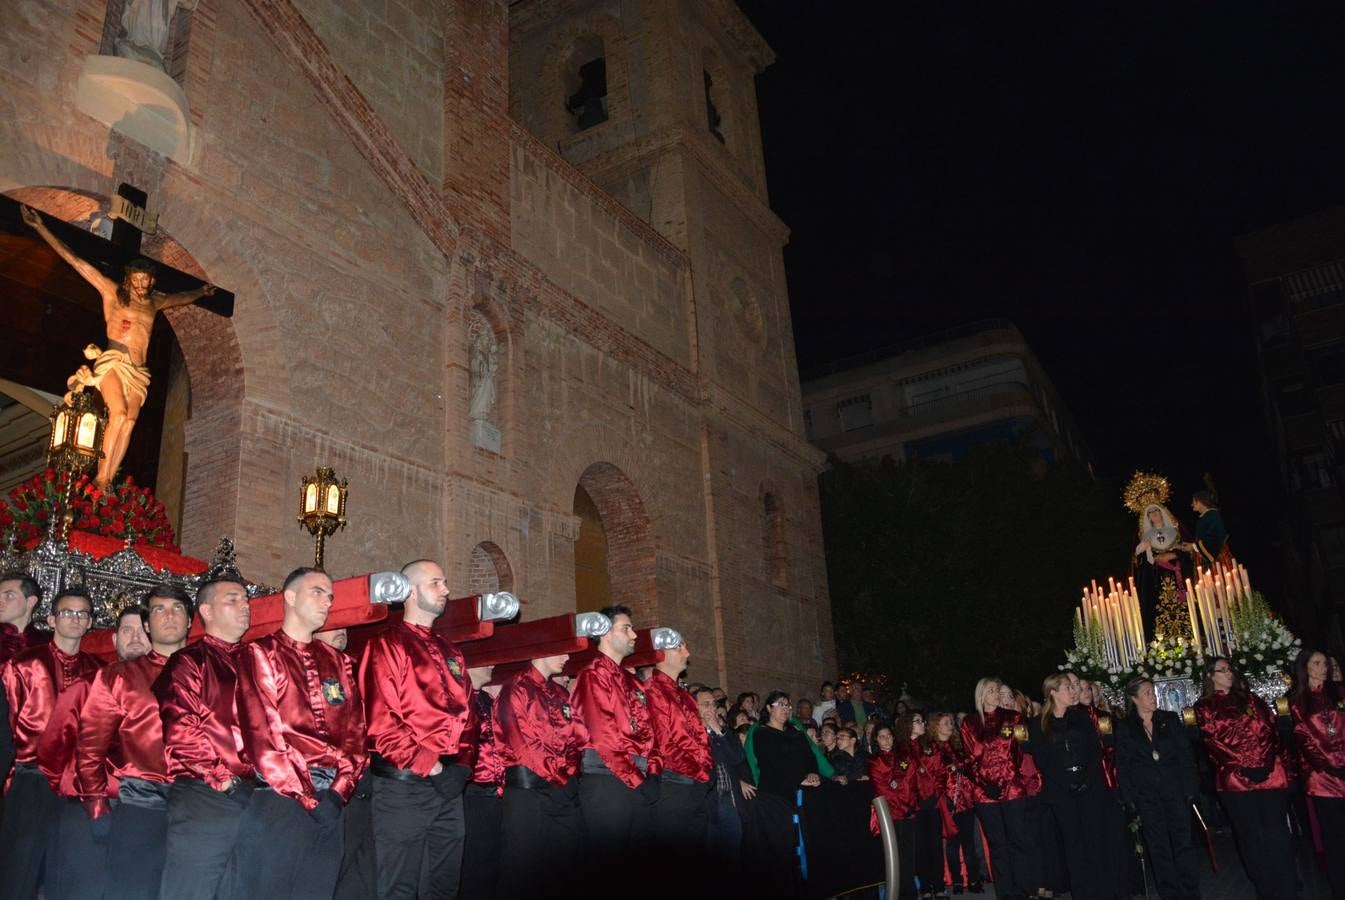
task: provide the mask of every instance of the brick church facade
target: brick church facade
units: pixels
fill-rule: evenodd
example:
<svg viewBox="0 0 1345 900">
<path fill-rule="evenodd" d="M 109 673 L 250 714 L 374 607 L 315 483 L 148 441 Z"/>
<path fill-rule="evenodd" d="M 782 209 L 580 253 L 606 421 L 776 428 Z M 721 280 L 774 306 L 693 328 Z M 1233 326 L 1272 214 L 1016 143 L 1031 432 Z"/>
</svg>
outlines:
<svg viewBox="0 0 1345 900">
<path fill-rule="evenodd" d="M 691 677 L 739 690 L 781 686 L 811 692 L 835 667 L 816 482 L 822 456 L 805 441 L 781 250 L 788 232 L 768 207 L 753 80 L 773 55 L 730 0 L 200 0 L 171 20 L 163 66 L 181 94 L 182 116 L 164 126 L 141 97 L 109 119 L 106 69 L 127 0 L 55 0 L 10 8 L 0 46 L 0 193 L 71 223 L 90 220 L 126 182 L 145 190 L 160 229 L 144 241 L 145 254 L 235 292 L 232 319 L 191 307 L 168 313 L 182 372 L 150 389 L 174 391 L 164 427 L 160 492 L 174 493 L 184 551 L 204 555 L 223 534 L 234 536 L 245 573 L 268 583 L 311 558 L 311 540 L 294 522 L 299 477 L 325 463 L 350 480 L 350 528 L 328 541 L 328 566 L 337 576 L 389 567 L 420 555 L 442 560 L 456 592 L 507 587 L 523 599 L 525 618 L 625 601 L 640 623 L 678 627 L 693 647 Z M 478 351 L 490 372 L 474 376 Z"/>
</svg>

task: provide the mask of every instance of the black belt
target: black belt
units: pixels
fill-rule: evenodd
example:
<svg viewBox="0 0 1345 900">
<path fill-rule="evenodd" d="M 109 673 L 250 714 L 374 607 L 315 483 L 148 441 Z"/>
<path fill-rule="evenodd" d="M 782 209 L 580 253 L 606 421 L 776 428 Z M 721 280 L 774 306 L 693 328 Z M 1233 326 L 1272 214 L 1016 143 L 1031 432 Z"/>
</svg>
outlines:
<svg viewBox="0 0 1345 900">
<path fill-rule="evenodd" d="M 120 780 L 118 798 L 118 802 L 141 808 L 159 811 L 166 810 L 167 804 L 168 784 L 132 777 L 124 777 Z"/>
<path fill-rule="evenodd" d="M 707 782 L 701 782 L 691 777 L 665 769 L 661 774 L 661 780 L 664 784 L 685 785 L 703 785 L 708 788 L 709 786 Z"/>
<path fill-rule="evenodd" d="M 597 750 L 590 748 L 583 751 L 581 763 L 581 770 L 583 774 L 598 774 L 609 775 L 613 774 L 600 755 Z M 632 755 L 630 759 L 633 765 L 642 773 L 646 772 L 647 766 L 647 758 L 643 756 Z"/>
<path fill-rule="evenodd" d="M 532 790 L 555 786 L 546 778 L 527 767 L 522 765 L 507 767 L 505 771 L 505 788 Z"/>
<path fill-rule="evenodd" d="M 411 769 L 403 769 L 396 766 L 377 753 L 370 755 L 369 770 L 374 776 L 393 779 L 410 783 L 428 782 L 428 777 L 419 775 Z M 445 769 L 457 763 L 457 756 L 440 756 L 439 761 Z"/>
</svg>

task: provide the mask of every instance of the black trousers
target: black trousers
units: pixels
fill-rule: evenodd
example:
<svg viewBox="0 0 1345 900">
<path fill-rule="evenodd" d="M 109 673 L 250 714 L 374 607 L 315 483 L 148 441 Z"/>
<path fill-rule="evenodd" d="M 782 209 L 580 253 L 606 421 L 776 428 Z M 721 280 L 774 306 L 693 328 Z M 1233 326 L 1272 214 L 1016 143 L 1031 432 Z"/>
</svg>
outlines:
<svg viewBox="0 0 1345 900">
<path fill-rule="evenodd" d="M 464 800 L 462 795 L 449 799 L 440 794 L 428 779 L 412 782 L 374 775 L 372 782 L 373 826 L 377 873 L 378 897 L 456 898 L 459 894 L 465 832 Z"/>
<path fill-rule="evenodd" d="M 297 800 L 276 793 L 271 788 L 258 788 L 254 793 L 239 823 L 232 867 L 233 896 L 239 900 L 254 900 L 258 898 L 310 898 L 314 900 L 331 900 L 338 880 L 344 842 L 343 815 L 324 829 Z"/>
<path fill-rule="evenodd" d="M 744 821 L 745 830 L 743 847 L 748 877 L 759 877 L 758 894 L 780 900 L 802 896 L 802 885 L 797 853 L 798 829 L 793 819 L 796 810 L 793 798 L 786 798 L 759 789 L 752 804 L 751 818 Z"/>
<path fill-rule="evenodd" d="M 580 860 L 585 837 L 585 823 L 580 810 L 577 783 L 563 790 L 550 785 L 532 788 L 507 788 L 501 803 L 501 856 L 509 863 L 499 869 L 498 897 L 511 898 L 538 896 L 554 889 L 558 872 L 571 871 Z M 592 860 L 600 866 L 601 860 Z"/>
<path fill-rule="evenodd" d="M 914 875 L 918 876 L 922 891 L 940 891 L 944 886 L 944 863 L 942 835 L 942 823 L 937 807 L 930 807 L 917 810 L 914 819 L 913 847 L 914 855 L 913 859 Z"/>
<path fill-rule="evenodd" d="M 46 779 L 33 763 L 16 766 L 6 798 L 4 822 L 0 824 L 0 899 L 31 900 L 43 880 L 44 865 L 49 844 L 55 831 L 61 809 L 60 799 L 52 791 Z"/>
<path fill-rule="evenodd" d="M 1218 796 L 1233 829 L 1244 868 L 1256 889 L 1259 900 L 1294 900 L 1297 896 L 1297 877 L 1292 839 L 1287 827 L 1288 789 L 1263 789 L 1244 791 L 1219 791 Z"/>
<path fill-rule="evenodd" d="M 1122 895 L 1122 888 L 1114 875 L 1120 870 L 1112 856 L 1118 849 L 1113 837 L 1115 801 L 1111 791 L 1096 785 L 1081 793 L 1053 798 L 1048 808 L 1058 827 L 1059 846 L 1068 872 L 1068 887 L 1072 900 L 1110 900 Z"/>
<path fill-rule="evenodd" d="M 87 813 L 77 799 L 61 798 L 46 858 L 43 893 L 48 900 L 100 900 L 104 895 L 107 874 L 105 864 L 108 851 L 107 844 L 95 842 Z M 146 896 L 152 898 L 158 895 L 158 881 Z"/>
<path fill-rule="evenodd" d="M 233 858 L 240 825 L 248 801 L 245 796 L 227 796 L 214 790 L 203 782 L 188 778 L 177 778 L 169 788 L 166 821 L 166 847 L 164 868 L 159 892 L 161 897 L 177 900 L 212 900 L 217 896 L 231 896 L 234 890 L 230 865 Z"/>
<path fill-rule="evenodd" d="M 336 900 L 364 900 L 377 895 L 377 875 L 372 818 L 372 774 L 366 771 L 360 780 L 346 807 L 345 815 L 343 853 L 335 896 Z"/>
<path fill-rule="evenodd" d="M 1192 812 L 1190 806 L 1184 799 L 1169 798 L 1165 799 L 1142 799 L 1136 803 L 1149 864 L 1160 900 L 1199 900 L 1199 857 L 1192 835 Z"/>
<path fill-rule="evenodd" d="M 149 808 L 118 801 L 111 814 L 111 831 L 107 846 L 107 882 L 103 900 L 142 900 L 158 896 L 166 859 L 167 810 Z"/>
<path fill-rule="evenodd" d="M 992 873 L 996 894 L 999 898 L 1026 896 L 1030 891 L 1035 892 L 1038 879 L 1027 818 L 1027 798 L 993 803 L 977 803 L 976 810 L 990 848 Z"/>
<path fill-rule="evenodd" d="M 685 784 L 670 782 L 665 775 L 661 783 L 659 799 L 653 809 L 655 846 L 659 855 L 678 854 L 687 859 L 700 858 L 705 851 L 708 829 L 708 795 L 712 788 L 710 782 Z"/>
<path fill-rule="evenodd" d="M 983 882 L 987 879 L 980 829 L 974 808 L 952 815 L 959 834 L 947 840 L 945 850 L 948 868 L 954 884 L 970 885 Z M 962 870 L 965 863 L 966 881 L 962 880 Z"/>
<path fill-rule="evenodd" d="M 641 865 L 648 850 L 653 824 L 652 805 L 633 789 L 628 787 L 614 775 L 599 773 L 589 773 L 580 778 L 579 799 L 586 830 L 586 840 L 594 859 L 612 859 L 614 854 L 629 857 L 638 857 Z"/>
<path fill-rule="evenodd" d="M 1345 806 L 1345 799 L 1313 796 L 1309 798 L 1314 807 L 1321 833 L 1322 845 L 1325 851 L 1328 880 L 1331 888 L 1333 900 L 1345 900 L 1345 849 Z"/>
<path fill-rule="evenodd" d="M 460 883 L 460 896 L 466 900 L 490 900 L 495 897 L 496 882 L 500 874 L 501 846 L 501 826 L 503 803 L 495 785 L 468 783 L 463 796 L 465 828 L 465 834 Z"/>
</svg>

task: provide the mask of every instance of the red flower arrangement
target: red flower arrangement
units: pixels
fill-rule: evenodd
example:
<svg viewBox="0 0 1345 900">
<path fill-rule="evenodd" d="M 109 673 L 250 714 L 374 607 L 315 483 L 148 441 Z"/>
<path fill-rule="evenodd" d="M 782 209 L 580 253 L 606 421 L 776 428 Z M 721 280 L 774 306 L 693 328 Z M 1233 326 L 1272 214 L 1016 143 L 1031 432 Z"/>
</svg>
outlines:
<svg viewBox="0 0 1345 900">
<path fill-rule="evenodd" d="M 71 528 L 104 536 L 123 539 L 134 534 L 135 543 L 178 552 L 173 531 L 161 502 L 157 501 L 149 489 L 136 486 L 129 476 L 107 492 L 100 491 L 87 476 L 79 476 L 74 483 L 71 502 L 74 517 Z M 19 545 L 24 546 L 38 542 L 46 532 L 50 518 L 58 513 L 61 496 L 69 476 L 49 468 L 10 490 L 8 508 L 0 507 L 0 528 L 13 528 Z"/>
</svg>

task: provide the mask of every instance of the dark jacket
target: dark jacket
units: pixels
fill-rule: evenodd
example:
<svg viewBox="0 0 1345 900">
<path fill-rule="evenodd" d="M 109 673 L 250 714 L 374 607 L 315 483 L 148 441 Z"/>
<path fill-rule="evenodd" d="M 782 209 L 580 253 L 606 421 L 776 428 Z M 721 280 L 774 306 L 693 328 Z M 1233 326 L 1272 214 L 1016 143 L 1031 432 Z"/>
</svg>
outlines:
<svg viewBox="0 0 1345 900">
<path fill-rule="evenodd" d="M 1063 717 L 1052 721 L 1049 734 L 1042 727 L 1040 717 L 1028 719 L 1029 741 L 1028 746 L 1043 780 L 1043 792 L 1046 802 L 1054 804 L 1067 802 L 1071 797 L 1088 792 L 1098 793 L 1107 790 L 1102 768 L 1102 750 L 1099 735 L 1086 709 L 1076 706 L 1067 709 Z"/>
<path fill-rule="evenodd" d="M 1125 802 L 1134 804 L 1163 800 L 1184 800 L 1197 795 L 1197 773 L 1191 745 L 1192 737 L 1177 713 L 1157 709 L 1153 716 L 1153 742 L 1149 740 L 1137 713 L 1115 720 L 1116 765 L 1121 797 Z"/>
<path fill-rule="evenodd" d="M 826 754 L 834 769 L 834 774 L 838 776 L 845 776 L 850 783 L 868 775 L 867 755 L 857 749 L 856 753 L 852 755 L 838 748 Z"/>
</svg>

